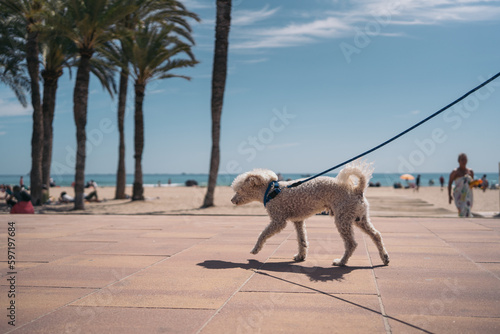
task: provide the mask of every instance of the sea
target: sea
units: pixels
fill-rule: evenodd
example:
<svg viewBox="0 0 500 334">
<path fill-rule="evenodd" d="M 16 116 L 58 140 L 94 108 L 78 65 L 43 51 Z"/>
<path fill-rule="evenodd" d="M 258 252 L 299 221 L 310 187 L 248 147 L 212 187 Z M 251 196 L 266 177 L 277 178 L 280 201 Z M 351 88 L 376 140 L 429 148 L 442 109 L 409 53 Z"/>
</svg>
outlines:
<svg viewBox="0 0 500 334">
<path fill-rule="evenodd" d="M 195 180 L 199 186 L 207 186 L 208 180 L 208 174 L 143 174 L 143 181 L 144 187 L 173 186 L 185 186 L 187 180 Z M 400 180 L 400 173 L 374 173 L 370 182 L 375 185 L 386 186 L 391 186 L 399 182 L 403 187 L 416 181 L 410 181 Z M 85 177 L 86 182 L 92 180 L 96 182 L 99 186 L 116 186 L 116 174 L 86 174 Z M 421 186 L 429 186 L 440 187 L 439 179 L 441 175 L 445 178 L 445 186 L 448 183 L 449 173 L 421 173 Z M 74 179 L 73 175 L 66 174 L 62 175 L 53 176 L 56 186 L 70 186 Z M 219 174 L 217 182 L 217 186 L 230 186 L 237 174 Z M 0 175 L 0 184 L 14 185 L 19 184 L 21 175 Z M 490 184 L 499 184 L 499 177 L 498 173 L 490 172 L 491 173 L 475 172 L 476 178 L 481 178 L 485 173 Z M 292 179 L 293 180 L 309 177 L 309 174 L 281 173 L 284 180 Z M 126 182 L 127 186 L 132 186 L 134 179 L 133 173 L 126 176 Z M 25 185 L 30 185 L 30 179 L 29 175 L 23 175 L 23 180 Z M 336 174 L 326 174 L 326 176 L 336 176 Z"/>
</svg>

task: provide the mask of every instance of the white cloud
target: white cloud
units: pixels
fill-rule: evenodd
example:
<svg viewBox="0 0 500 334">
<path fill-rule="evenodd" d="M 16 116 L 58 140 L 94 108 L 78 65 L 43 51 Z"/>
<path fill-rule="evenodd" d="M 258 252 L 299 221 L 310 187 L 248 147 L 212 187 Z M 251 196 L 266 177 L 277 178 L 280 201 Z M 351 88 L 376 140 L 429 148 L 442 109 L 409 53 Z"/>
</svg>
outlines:
<svg viewBox="0 0 500 334">
<path fill-rule="evenodd" d="M 373 20 L 378 17 L 387 19 L 389 24 L 413 24 L 417 25 L 424 24 L 439 24 L 452 21 L 469 22 L 498 19 L 500 14 L 499 0 L 482 1 L 478 0 L 407 0 L 395 1 L 375 0 L 369 1 L 364 0 L 355 2 L 354 9 L 348 14 L 352 17 L 358 18 L 360 21 L 365 20 Z"/>
<path fill-rule="evenodd" d="M 28 108 L 24 108 L 17 100 L 13 99 L 0 99 L 0 117 L 23 116 L 31 116 L 33 111 L 32 107 L 30 105 Z"/>
<path fill-rule="evenodd" d="M 0 136 L 6 135 L 8 133 L 5 131 L 0 131 Z"/>
<path fill-rule="evenodd" d="M 243 41 L 231 46 L 234 49 L 271 48 L 295 46 L 310 43 L 314 41 L 318 38 L 327 38 L 340 37 L 346 34 L 346 29 L 350 28 L 338 19 L 333 17 L 302 24 L 290 24 L 284 27 L 280 27 L 267 29 L 254 30 L 247 33 L 241 37 Z"/>
<path fill-rule="evenodd" d="M 405 113 L 399 114 L 394 115 L 394 117 L 399 118 L 410 118 L 414 116 L 422 114 L 420 110 L 412 110 L 410 111 Z"/>
<path fill-rule="evenodd" d="M 246 10 L 242 10 L 234 11 L 232 15 L 231 22 L 231 26 L 241 26 L 254 24 L 256 22 L 268 19 L 276 13 L 280 8 L 269 9 L 268 4 L 260 10 L 256 11 Z"/>
<path fill-rule="evenodd" d="M 248 64 L 254 64 L 259 63 L 266 62 L 270 59 L 266 58 L 259 58 L 255 59 L 243 60 L 238 61 L 239 63 Z"/>
<path fill-rule="evenodd" d="M 161 94 L 165 93 L 165 89 L 153 89 L 149 90 L 148 88 L 147 93 L 148 95 Z"/>
<path fill-rule="evenodd" d="M 420 25 L 431 25 L 455 22 L 459 23 L 492 20 L 498 20 L 500 16 L 500 0 L 481 1 L 475 0 L 405 0 L 397 1 L 375 0 L 353 1 L 352 6 L 326 10 L 322 13 L 318 13 L 316 19 L 302 18 L 300 23 L 288 23 L 283 26 L 248 29 L 234 29 L 233 43 L 229 46 L 234 50 L 243 50 L 290 47 L 303 45 L 326 39 L 343 38 L 355 35 L 357 31 L 370 24 L 378 25 L 377 36 L 396 37 L 406 36 L 404 32 L 397 31 L 397 26 Z M 241 11 L 244 15 L 239 18 L 241 25 L 249 25 L 255 22 L 273 17 L 278 9 L 271 9 L 267 6 L 257 12 Z M 368 29 L 367 34 L 372 33 Z"/>
</svg>

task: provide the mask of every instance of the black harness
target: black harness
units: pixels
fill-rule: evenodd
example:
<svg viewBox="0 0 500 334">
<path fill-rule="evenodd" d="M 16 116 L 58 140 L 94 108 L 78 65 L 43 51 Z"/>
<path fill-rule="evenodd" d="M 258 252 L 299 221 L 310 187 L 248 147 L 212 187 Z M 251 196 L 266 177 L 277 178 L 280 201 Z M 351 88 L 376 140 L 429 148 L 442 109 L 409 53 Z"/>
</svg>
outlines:
<svg viewBox="0 0 500 334">
<path fill-rule="evenodd" d="M 281 191 L 278 181 L 271 181 L 268 186 L 265 193 L 263 202 L 264 204 L 265 207 L 269 201 L 278 195 Z"/>
</svg>

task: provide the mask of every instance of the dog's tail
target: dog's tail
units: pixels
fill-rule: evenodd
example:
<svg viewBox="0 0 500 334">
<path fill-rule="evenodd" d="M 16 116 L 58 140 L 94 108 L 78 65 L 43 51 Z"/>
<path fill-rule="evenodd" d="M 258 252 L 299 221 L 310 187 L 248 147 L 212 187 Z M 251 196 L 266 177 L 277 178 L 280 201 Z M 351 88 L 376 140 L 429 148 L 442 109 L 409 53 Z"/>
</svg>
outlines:
<svg viewBox="0 0 500 334">
<path fill-rule="evenodd" d="M 374 170 L 372 164 L 361 161 L 356 161 L 355 163 L 349 164 L 344 168 L 340 171 L 336 178 L 338 182 L 348 185 L 352 187 L 354 192 L 359 194 L 363 194 L 367 187 L 368 183 L 372 176 L 373 170 Z M 358 178 L 358 182 L 356 183 L 352 180 L 351 176 L 354 176 Z"/>
</svg>

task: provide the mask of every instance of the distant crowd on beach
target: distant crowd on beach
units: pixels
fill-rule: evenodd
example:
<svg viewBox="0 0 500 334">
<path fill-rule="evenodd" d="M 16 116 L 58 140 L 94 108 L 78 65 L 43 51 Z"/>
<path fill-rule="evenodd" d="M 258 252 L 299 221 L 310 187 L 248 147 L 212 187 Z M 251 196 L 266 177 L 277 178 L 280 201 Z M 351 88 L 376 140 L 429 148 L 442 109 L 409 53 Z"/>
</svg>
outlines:
<svg viewBox="0 0 500 334">
<path fill-rule="evenodd" d="M 488 189 L 494 190 L 499 188 L 498 184 L 490 183 L 487 178 L 487 174 L 483 174 L 481 179 L 476 181 L 471 187 L 481 189 L 485 191 Z M 417 190 L 420 186 L 420 175 L 417 175 L 416 182 L 409 182 L 403 185 L 400 181 L 394 182 L 393 187 L 395 189 L 412 189 Z M 439 179 L 441 190 L 444 190 L 445 186 L 445 179 L 442 174 Z M 374 183 L 370 182 L 369 185 L 371 187 L 381 187 L 380 182 Z M 435 182 L 434 179 L 428 179 L 428 186 L 435 186 Z"/>
<path fill-rule="evenodd" d="M 19 185 L 0 184 L 0 193 L 3 194 L 3 198 L 11 214 L 21 213 L 24 214 L 34 214 L 34 208 L 32 202 L 32 198 L 29 192 L 29 188 L 25 186 L 23 176 L 20 177 Z M 66 191 L 61 192 L 59 198 L 56 198 L 50 195 L 46 185 L 43 185 L 42 196 L 42 204 L 58 204 L 74 202 L 74 197 L 69 195 Z M 84 193 L 83 196 L 86 201 L 91 202 L 100 202 L 97 192 L 97 183 L 91 179 L 86 185 L 85 188 L 89 188 L 89 193 Z M 50 180 L 50 187 L 57 187 L 52 178 Z"/>
</svg>

